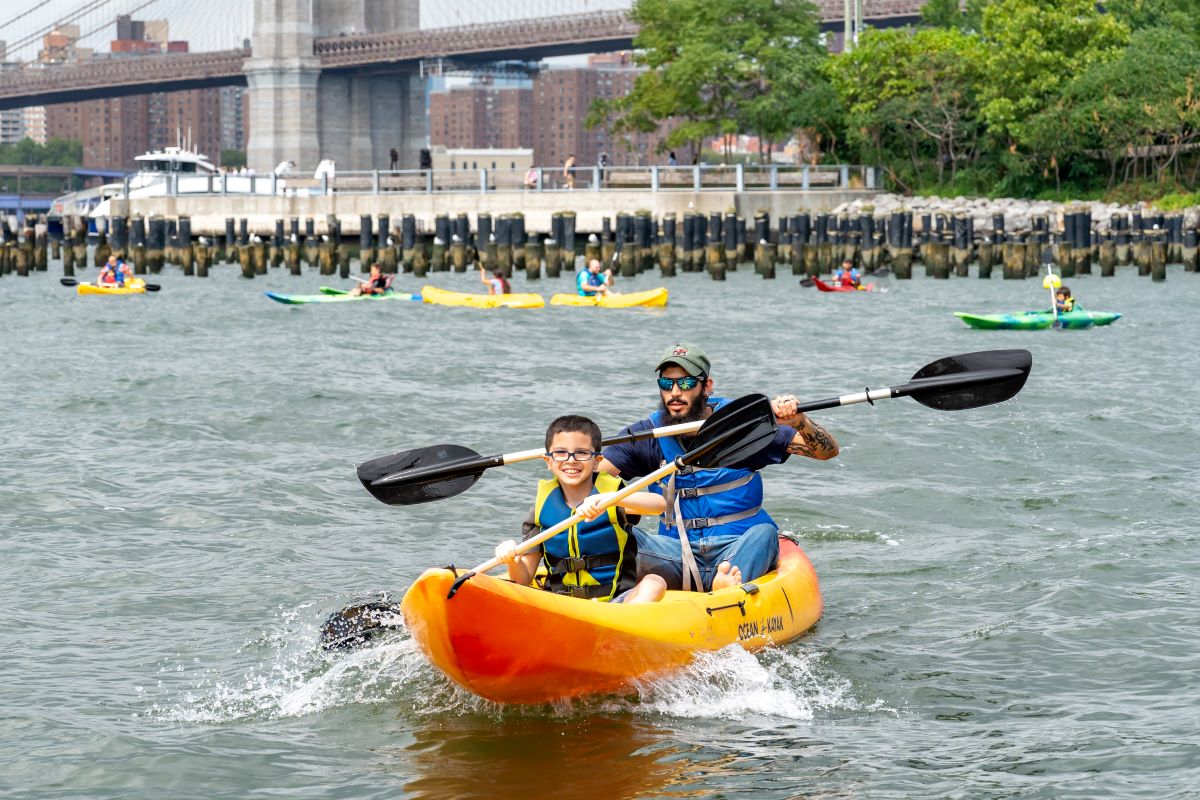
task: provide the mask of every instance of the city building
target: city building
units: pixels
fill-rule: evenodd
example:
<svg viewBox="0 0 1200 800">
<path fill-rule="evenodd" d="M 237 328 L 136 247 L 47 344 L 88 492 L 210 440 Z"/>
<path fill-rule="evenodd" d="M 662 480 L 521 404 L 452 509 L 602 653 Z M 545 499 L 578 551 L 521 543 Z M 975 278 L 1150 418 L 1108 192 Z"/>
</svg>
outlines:
<svg viewBox="0 0 1200 800">
<path fill-rule="evenodd" d="M 152 149 L 181 145 L 207 156 L 215 163 L 219 161 L 223 134 L 222 111 L 222 89 L 213 88 L 103 99 L 46 106 L 42 116 L 41 134 L 45 139 L 60 138 L 79 140 L 83 146 L 83 167 L 133 170 L 136 166 L 134 159 Z M 163 52 L 188 52 L 187 41 L 170 41 L 167 21 L 140 21 L 123 14 L 117 19 L 118 38 L 111 43 L 112 58 L 128 58 Z M 78 26 L 64 26 L 45 36 L 40 58 L 46 61 L 61 59 L 78 60 L 82 51 L 74 45 L 78 35 Z M 235 121 L 232 126 L 235 139 L 239 128 L 244 146 L 245 126 Z M 244 103 L 235 103 L 238 113 L 244 120 Z"/>
<path fill-rule="evenodd" d="M 609 165 L 643 165 L 665 162 L 666 156 L 657 150 L 666 133 L 665 126 L 653 134 L 637 134 L 615 137 L 602 126 L 591 130 L 584 125 L 595 100 L 622 97 L 631 92 L 640 70 L 635 66 L 631 52 L 591 55 L 586 67 L 554 68 L 544 70 L 535 77 L 533 88 L 533 146 L 535 163 L 544 167 L 561 165 L 573 154 L 579 167 L 595 165 L 601 154 L 606 153 Z"/>
<path fill-rule="evenodd" d="M 488 76 L 478 78 L 465 86 L 429 92 L 429 128 L 431 145 L 449 148 L 492 148 L 508 149 L 528 147 L 533 137 L 532 89 L 526 84 L 498 85 Z"/>
</svg>

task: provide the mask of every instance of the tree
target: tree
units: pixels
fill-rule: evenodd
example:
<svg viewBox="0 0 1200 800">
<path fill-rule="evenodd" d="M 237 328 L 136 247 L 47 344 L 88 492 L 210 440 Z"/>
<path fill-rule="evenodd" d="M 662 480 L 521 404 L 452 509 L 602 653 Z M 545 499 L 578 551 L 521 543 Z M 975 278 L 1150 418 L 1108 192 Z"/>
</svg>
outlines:
<svg viewBox="0 0 1200 800">
<path fill-rule="evenodd" d="M 1087 159 L 1106 161 L 1110 189 L 1119 177 L 1125 180 L 1147 174 L 1162 180 L 1169 176 L 1179 178 L 1180 155 L 1200 140 L 1200 46 L 1185 33 L 1162 27 L 1150 27 L 1134 33 L 1127 48 L 1114 60 L 1097 64 L 1070 82 L 1052 105 L 1030 119 L 1027 128 L 1030 146 L 1040 152 L 1057 166 Z M 1189 180 L 1196 181 L 1194 170 Z"/>
<path fill-rule="evenodd" d="M 665 143 L 669 148 L 690 145 L 697 154 L 704 138 L 749 128 L 767 138 L 777 137 L 809 123 L 815 115 L 803 95 L 812 82 L 823 79 L 818 64 L 824 53 L 818 41 L 818 19 L 816 7 L 806 0 L 636 0 L 630 14 L 641 30 L 635 40 L 638 64 L 646 67 L 629 95 L 597 108 L 589 122 L 638 131 L 670 119 L 673 123 Z"/>
<path fill-rule="evenodd" d="M 939 184 L 945 180 L 947 166 L 953 180 L 963 162 L 975 159 L 981 131 L 976 94 L 985 55 L 979 38 L 955 29 L 931 28 L 912 33 L 903 30 L 867 31 L 853 51 L 834 57 L 830 66 L 833 82 L 846 107 L 848 126 L 859 144 L 865 147 L 867 158 L 884 164 L 908 157 L 912 165 L 914 177 L 920 177 L 925 164 L 932 163 Z M 903 184 L 903 179 L 893 171 L 891 176 Z"/>
<path fill-rule="evenodd" d="M 220 150 L 220 165 L 230 169 L 235 169 L 246 166 L 247 160 L 245 151 L 239 149 L 228 148 Z"/>
<path fill-rule="evenodd" d="M 983 77 L 980 86 L 981 115 L 990 132 L 1010 148 L 1023 143 L 1025 120 L 1045 107 L 1071 78 L 1095 64 L 1113 60 L 1128 42 L 1129 28 L 1113 17 L 1098 10 L 1093 0 L 997 0 L 986 7 L 983 14 L 982 33 L 986 49 Z"/>
</svg>

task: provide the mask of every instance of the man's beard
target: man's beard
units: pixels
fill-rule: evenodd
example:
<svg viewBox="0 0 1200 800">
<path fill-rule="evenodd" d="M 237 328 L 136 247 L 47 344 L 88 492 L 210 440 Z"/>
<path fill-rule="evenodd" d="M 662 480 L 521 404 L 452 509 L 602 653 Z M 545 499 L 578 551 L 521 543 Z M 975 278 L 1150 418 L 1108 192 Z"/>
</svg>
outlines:
<svg viewBox="0 0 1200 800">
<path fill-rule="evenodd" d="M 708 397 L 701 393 L 692 401 L 682 414 L 676 415 L 671 413 L 664 400 L 660 397 L 660 408 L 667 424 L 674 425 L 704 420 Z"/>
</svg>

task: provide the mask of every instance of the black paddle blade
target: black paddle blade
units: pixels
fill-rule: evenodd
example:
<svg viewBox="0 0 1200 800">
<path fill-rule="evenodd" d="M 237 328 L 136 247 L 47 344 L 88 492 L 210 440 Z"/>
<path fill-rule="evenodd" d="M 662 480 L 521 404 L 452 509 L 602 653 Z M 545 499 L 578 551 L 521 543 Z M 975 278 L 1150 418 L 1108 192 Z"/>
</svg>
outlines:
<svg viewBox="0 0 1200 800">
<path fill-rule="evenodd" d="M 963 410 L 1002 402 L 1015 396 L 1024 386 L 1032 366 L 1032 354 L 1026 349 L 1007 349 L 976 352 L 950 356 L 928 364 L 916 373 L 910 383 L 897 388 L 896 396 L 910 396 L 925 406 L 939 410 Z"/>
<path fill-rule="evenodd" d="M 327 651 L 352 649 L 364 645 L 378 635 L 401 627 L 400 610 L 399 604 L 382 601 L 372 601 L 352 606 L 330 615 L 323 624 L 320 634 L 321 647 Z"/>
<path fill-rule="evenodd" d="M 68 277 L 63 277 L 59 279 L 62 286 L 73 287 L 77 285 L 78 283 L 77 279 Z"/>
<path fill-rule="evenodd" d="M 147 292 L 156 292 L 161 289 L 161 285 L 149 283 L 145 283 L 144 287 Z"/>
<path fill-rule="evenodd" d="M 677 459 L 687 465 L 709 468 L 733 466 L 760 451 L 774 439 L 777 429 L 777 424 L 770 402 L 763 394 L 742 396 L 720 408 L 709 417 L 697 432 L 691 450 Z"/>
<path fill-rule="evenodd" d="M 453 474 L 455 464 L 478 461 L 479 454 L 468 448 L 452 444 L 443 444 L 401 452 L 362 463 L 357 468 L 358 477 L 368 492 L 383 503 L 391 505 L 410 505 L 448 498 L 467 490 L 482 476 L 484 467 L 461 474 Z M 416 477 L 412 480 L 405 480 L 379 486 L 374 483 L 383 477 L 412 472 Z"/>
</svg>

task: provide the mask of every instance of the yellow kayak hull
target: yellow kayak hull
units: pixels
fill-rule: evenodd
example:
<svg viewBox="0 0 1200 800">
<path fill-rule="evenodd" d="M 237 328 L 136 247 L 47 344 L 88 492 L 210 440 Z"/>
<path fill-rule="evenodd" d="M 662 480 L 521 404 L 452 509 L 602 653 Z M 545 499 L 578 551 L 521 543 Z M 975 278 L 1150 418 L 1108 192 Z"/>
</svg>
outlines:
<svg viewBox="0 0 1200 800">
<path fill-rule="evenodd" d="M 737 644 L 751 651 L 792 640 L 815 626 L 823 609 L 816 572 L 802 550 L 790 540 L 780 539 L 780 568 L 752 582 L 758 591 L 750 594 L 741 586 L 710 593 L 670 591 L 659 603 L 625 605 L 575 599 L 480 574 L 466 581 L 452 599 L 446 597 L 456 575 L 447 569 L 428 569 L 406 592 L 401 607 L 409 632 L 432 663 L 457 684 L 482 697 L 501 703 L 538 703 L 578 696 L 616 692 L 638 679 L 684 667 L 699 653 Z"/>
<path fill-rule="evenodd" d="M 420 291 L 424 302 L 437 305 L 479 308 L 541 308 L 545 306 L 544 298 L 537 294 L 519 294 L 493 295 L 457 292 L 425 285 Z"/>
<path fill-rule="evenodd" d="M 668 301 L 668 292 L 666 288 L 661 287 L 655 289 L 638 292 L 587 297 L 569 294 L 554 294 L 549 303 L 554 306 L 596 306 L 604 308 L 665 307 Z"/>
<path fill-rule="evenodd" d="M 125 287 L 109 286 L 97 286 L 93 284 L 83 283 L 77 284 L 77 295 L 119 295 L 142 294 L 146 292 L 144 280 L 136 279 Z"/>
</svg>

